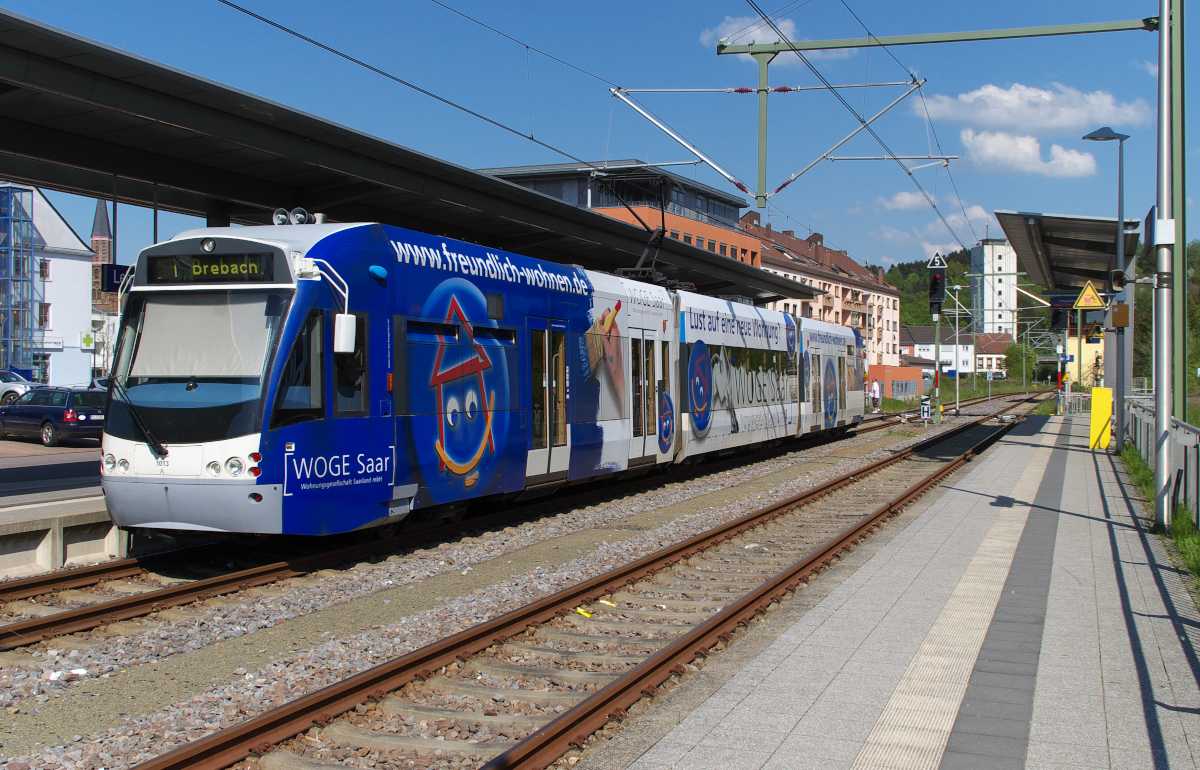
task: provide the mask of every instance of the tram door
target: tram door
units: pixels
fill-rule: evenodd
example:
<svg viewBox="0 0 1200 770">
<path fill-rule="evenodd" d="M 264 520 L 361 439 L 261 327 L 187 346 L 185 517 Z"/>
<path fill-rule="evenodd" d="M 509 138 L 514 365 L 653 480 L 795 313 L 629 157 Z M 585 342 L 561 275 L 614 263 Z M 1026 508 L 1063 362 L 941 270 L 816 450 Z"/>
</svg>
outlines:
<svg viewBox="0 0 1200 770">
<path fill-rule="evenodd" d="M 553 480 L 566 477 L 569 465 L 569 433 L 567 423 L 567 334 L 565 322 L 553 319 L 528 318 L 529 347 L 530 429 L 530 441 L 527 459 L 527 478 L 533 480 Z"/>
<path fill-rule="evenodd" d="M 657 450 L 658 411 L 656 354 L 658 346 L 655 339 L 655 332 L 648 330 L 630 329 L 628 333 L 630 344 L 630 363 L 629 370 L 631 401 L 631 433 L 629 455 L 631 462 L 647 456 L 656 457 Z"/>
</svg>

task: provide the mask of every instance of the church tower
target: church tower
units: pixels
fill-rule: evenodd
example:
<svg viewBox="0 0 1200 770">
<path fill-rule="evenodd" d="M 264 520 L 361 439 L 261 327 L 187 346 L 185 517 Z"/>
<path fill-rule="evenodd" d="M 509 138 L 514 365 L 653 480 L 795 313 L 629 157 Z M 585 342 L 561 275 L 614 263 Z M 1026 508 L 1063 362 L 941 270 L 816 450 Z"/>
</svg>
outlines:
<svg viewBox="0 0 1200 770">
<path fill-rule="evenodd" d="M 112 250 L 113 240 L 109 220 L 107 203 L 103 200 L 97 200 L 91 239 L 91 244 L 94 255 L 92 259 L 92 306 L 97 309 L 112 312 L 116 311 L 116 294 L 112 292 L 101 292 L 101 277 L 102 265 L 116 262 Z"/>
</svg>

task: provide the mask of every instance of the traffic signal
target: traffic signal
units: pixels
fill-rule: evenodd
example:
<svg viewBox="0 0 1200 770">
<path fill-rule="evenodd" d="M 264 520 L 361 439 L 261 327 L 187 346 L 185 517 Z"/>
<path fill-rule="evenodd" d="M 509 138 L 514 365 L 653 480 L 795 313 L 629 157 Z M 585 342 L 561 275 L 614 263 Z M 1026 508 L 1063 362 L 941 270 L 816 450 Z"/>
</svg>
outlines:
<svg viewBox="0 0 1200 770">
<path fill-rule="evenodd" d="M 943 270 L 930 270 L 929 297 L 929 301 L 930 305 L 940 307 L 944 301 L 946 290 Z"/>
<path fill-rule="evenodd" d="M 1057 308 L 1051 310 L 1051 330 L 1060 331 L 1066 330 L 1069 326 L 1070 320 L 1070 311 L 1066 309 L 1061 309 Z"/>
</svg>

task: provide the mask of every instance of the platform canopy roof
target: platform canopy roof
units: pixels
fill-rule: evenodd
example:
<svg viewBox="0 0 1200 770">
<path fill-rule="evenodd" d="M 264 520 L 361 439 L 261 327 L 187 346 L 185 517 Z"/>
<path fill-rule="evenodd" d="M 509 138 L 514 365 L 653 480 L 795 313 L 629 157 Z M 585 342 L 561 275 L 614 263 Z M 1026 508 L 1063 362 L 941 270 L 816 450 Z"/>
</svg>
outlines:
<svg viewBox="0 0 1200 770">
<path fill-rule="evenodd" d="M 604 272 L 635 265 L 650 235 L 645 230 L 355 130 L 7 12 L 0 12 L 0 178 L 47 188 L 205 217 L 210 224 L 267 224 L 274 209 L 301 207 L 326 214 L 331 220 L 381 222 Z M 702 293 L 745 297 L 759 304 L 781 298 L 812 298 L 808 286 L 678 241 L 664 240 L 655 267 L 669 279 L 692 282 Z"/>
<path fill-rule="evenodd" d="M 998 210 L 994 213 L 1030 282 L 1044 286 L 1053 291 L 1079 291 L 1089 279 L 1098 290 L 1103 291 L 1111 270 L 1117 269 L 1116 258 L 1117 218 L 1086 217 Z M 1135 255 L 1139 243 L 1138 220 L 1125 221 L 1125 255 Z"/>
</svg>

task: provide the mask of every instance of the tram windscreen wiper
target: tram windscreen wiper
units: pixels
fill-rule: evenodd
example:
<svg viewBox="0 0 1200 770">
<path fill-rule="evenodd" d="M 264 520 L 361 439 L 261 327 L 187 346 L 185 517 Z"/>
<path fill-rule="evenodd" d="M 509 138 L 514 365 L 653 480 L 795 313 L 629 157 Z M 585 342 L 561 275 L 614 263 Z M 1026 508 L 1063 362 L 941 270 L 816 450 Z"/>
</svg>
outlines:
<svg viewBox="0 0 1200 770">
<path fill-rule="evenodd" d="M 168 453 L 167 447 L 159 441 L 148 428 L 129 396 L 128 392 L 117 376 L 111 377 L 111 383 L 114 390 L 126 405 L 135 424 L 142 434 L 148 446 L 160 457 L 166 457 Z"/>
</svg>

